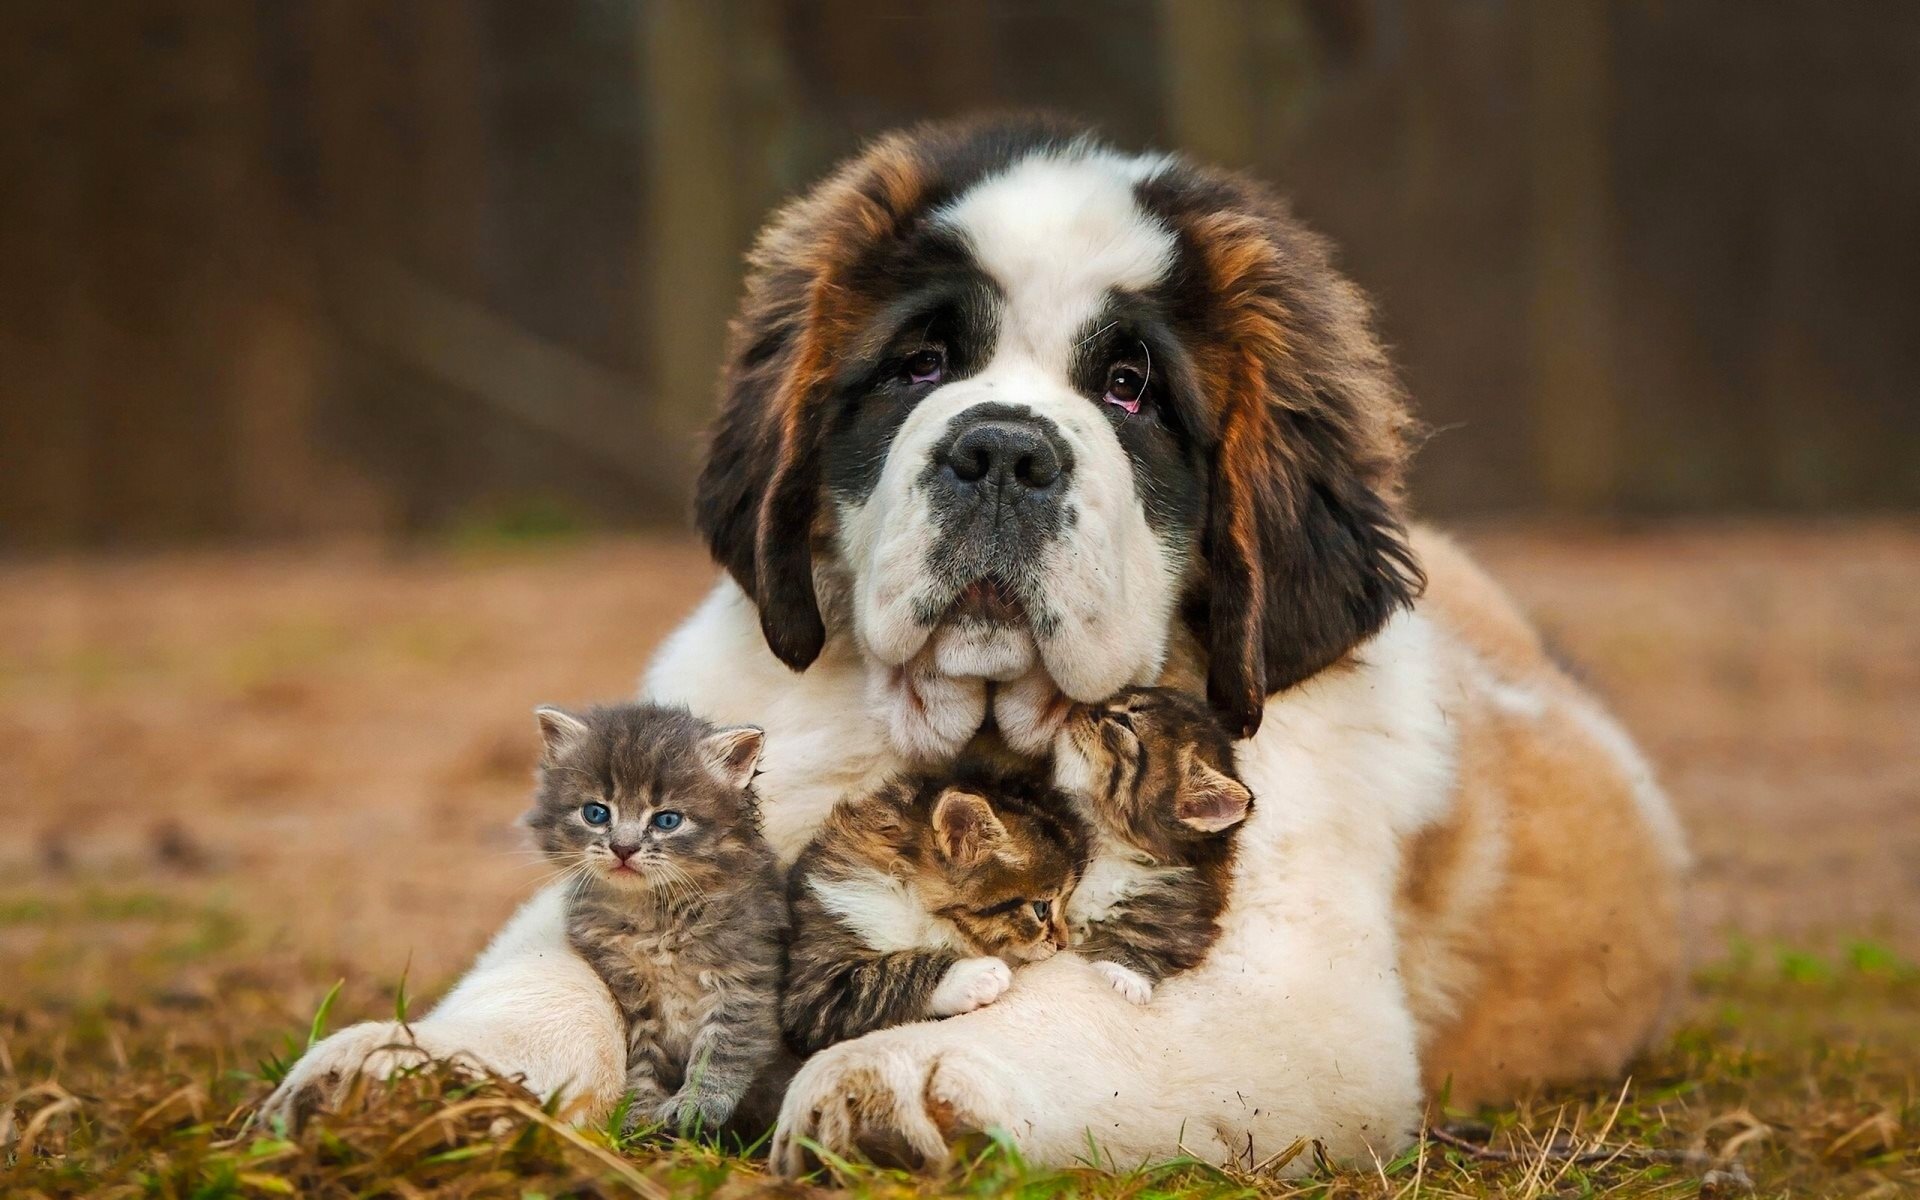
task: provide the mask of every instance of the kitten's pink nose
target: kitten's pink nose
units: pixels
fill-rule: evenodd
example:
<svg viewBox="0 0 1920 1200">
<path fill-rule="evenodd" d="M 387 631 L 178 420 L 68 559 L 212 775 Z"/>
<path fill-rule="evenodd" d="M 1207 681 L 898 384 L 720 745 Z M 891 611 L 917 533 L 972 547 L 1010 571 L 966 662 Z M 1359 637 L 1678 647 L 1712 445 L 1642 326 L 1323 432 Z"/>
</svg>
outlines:
<svg viewBox="0 0 1920 1200">
<path fill-rule="evenodd" d="M 616 843 L 609 846 L 610 851 L 619 863 L 626 863 L 632 855 L 636 854 L 640 848 L 638 845 L 625 845 Z"/>
</svg>

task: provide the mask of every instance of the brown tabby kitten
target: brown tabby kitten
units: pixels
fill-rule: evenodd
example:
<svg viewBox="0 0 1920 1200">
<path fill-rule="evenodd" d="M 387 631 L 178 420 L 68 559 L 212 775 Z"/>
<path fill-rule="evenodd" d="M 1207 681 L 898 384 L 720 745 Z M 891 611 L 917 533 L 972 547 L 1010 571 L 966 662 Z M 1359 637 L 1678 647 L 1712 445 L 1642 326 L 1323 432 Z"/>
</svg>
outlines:
<svg viewBox="0 0 1920 1200">
<path fill-rule="evenodd" d="M 1033 773 L 1010 774 L 972 763 L 941 776 L 906 776 L 837 806 L 795 865 L 788 890 L 794 926 L 781 1018 L 789 1047 L 804 1055 L 875 1029 L 970 1011 L 996 1000 L 1012 982 L 1010 964 L 1043 960 L 1067 944 L 1064 907 L 1085 852 L 1085 834 L 1044 780 Z"/>
<path fill-rule="evenodd" d="M 718 1131 L 731 1119 L 749 1089 L 779 1058 L 778 996 L 786 915 L 779 866 L 762 836 L 750 786 L 764 737 L 752 727 L 717 729 L 683 709 L 631 704 L 595 708 L 578 715 L 548 707 L 537 710 L 544 741 L 535 806 L 525 820 L 550 861 L 577 875 L 567 916 L 569 941 L 605 981 L 627 1023 L 629 1128 L 650 1124 Z"/>
<path fill-rule="evenodd" d="M 1102 704 L 1075 707 L 1055 741 L 1054 780 L 1094 831 L 1091 857 L 1066 910 L 1075 949 L 1091 960 L 1129 1001 L 1145 1004 L 1159 980 L 1199 964 L 1214 943 L 1231 882 L 1233 830 L 1248 814 L 1253 795 L 1234 775 L 1233 744 L 1204 701 L 1167 688 L 1129 688 Z"/>
</svg>

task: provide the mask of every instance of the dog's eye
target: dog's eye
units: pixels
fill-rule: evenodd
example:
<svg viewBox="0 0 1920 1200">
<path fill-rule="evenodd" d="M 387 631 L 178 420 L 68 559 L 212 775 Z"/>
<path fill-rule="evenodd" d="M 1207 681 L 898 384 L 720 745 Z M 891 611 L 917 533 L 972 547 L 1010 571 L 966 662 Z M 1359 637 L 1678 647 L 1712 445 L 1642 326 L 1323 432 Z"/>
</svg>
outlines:
<svg viewBox="0 0 1920 1200">
<path fill-rule="evenodd" d="M 1138 413 L 1145 397 L 1147 381 L 1141 372 L 1130 366 L 1117 366 L 1109 374 L 1106 393 L 1103 398 L 1104 402 L 1122 409 L 1131 415 Z"/>
<path fill-rule="evenodd" d="M 902 365 L 902 376 L 908 384 L 915 385 L 940 382 L 944 374 L 945 355 L 943 350 L 936 348 L 926 348 L 908 356 Z"/>
</svg>

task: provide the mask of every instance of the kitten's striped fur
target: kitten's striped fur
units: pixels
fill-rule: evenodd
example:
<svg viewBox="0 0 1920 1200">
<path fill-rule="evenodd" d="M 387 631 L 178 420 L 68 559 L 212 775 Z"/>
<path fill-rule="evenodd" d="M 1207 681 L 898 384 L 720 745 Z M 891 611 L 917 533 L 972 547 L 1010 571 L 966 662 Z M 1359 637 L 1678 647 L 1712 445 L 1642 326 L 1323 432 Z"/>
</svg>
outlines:
<svg viewBox="0 0 1920 1200">
<path fill-rule="evenodd" d="M 548 708 L 539 710 L 545 742 L 535 806 L 525 821 L 551 862 L 576 876 L 566 915 L 567 939 L 606 984 L 627 1026 L 629 1127 L 653 1123 L 715 1132 L 729 1125 L 752 1089 L 755 1102 L 734 1127 L 751 1138 L 753 1121 L 769 1116 L 785 1077 L 776 1020 L 785 916 L 778 862 L 762 836 L 750 783 L 763 741 L 758 728 L 718 729 L 681 709 L 629 704 L 595 708 L 579 715 Z M 673 818 L 672 828 L 660 828 L 653 819 L 664 812 Z"/>
<path fill-rule="evenodd" d="M 1056 742 L 1055 780 L 1094 831 L 1091 859 L 1067 909 L 1075 949 L 1087 958 L 1124 967 L 1126 972 L 1107 971 L 1116 988 L 1141 1003 L 1161 979 L 1199 964 L 1218 937 L 1218 921 L 1230 891 L 1234 830 L 1249 812 L 1253 796 L 1234 774 L 1233 744 L 1204 701 L 1168 688 L 1129 688 L 1102 704 L 1080 706 L 1070 715 Z"/>
<path fill-rule="evenodd" d="M 837 806 L 794 867 L 788 889 L 794 926 L 781 1022 L 790 1048 L 804 1055 L 875 1029 L 968 1010 L 995 999 L 1010 978 L 1008 964 L 1047 958 L 1067 943 L 1064 909 L 1085 852 L 1085 833 L 1042 777 L 972 764 L 947 775 L 906 775 Z"/>
</svg>

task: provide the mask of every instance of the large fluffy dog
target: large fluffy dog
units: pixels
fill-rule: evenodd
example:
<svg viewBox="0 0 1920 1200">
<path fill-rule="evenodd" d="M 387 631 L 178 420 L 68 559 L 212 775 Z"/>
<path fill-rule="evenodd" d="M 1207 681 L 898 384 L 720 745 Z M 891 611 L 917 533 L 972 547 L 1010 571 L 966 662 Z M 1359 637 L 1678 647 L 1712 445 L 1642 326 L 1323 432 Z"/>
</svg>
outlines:
<svg viewBox="0 0 1920 1200">
<path fill-rule="evenodd" d="M 1657 1024 L 1677 980 L 1681 833 L 1645 765 L 1613 721 L 1557 670 L 1498 590 L 1442 540 L 1405 529 L 1400 495 L 1409 418 L 1361 297 L 1278 201 L 1247 181 L 1170 158 L 1121 155 L 1073 130 L 1036 122 L 924 129 L 884 139 L 778 217 L 758 247 L 727 370 L 724 407 L 699 496 L 699 521 L 728 576 L 655 660 L 644 691 L 769 733 L 760 787 L 770 836 L 791 856 L 831 805 L 912 761 L 948 757 L 982 729 L 1020 749 L 1042 745 L 1068 699 L 1094 700 L 1129 682 L 1163 680 L 1203 689 L 1242 742 L 1239 766 L 1261 802 L 1242 834 L 1236 889 L 1214 954 L 1137 1009 L 1071 954 L 1021 972 L 1005 998 L 973 1014 L 863 1037 L 811 1059 L 790 1089 L 774 1151 L 781 1166 L 798 1166 L 804 1142 L 910 1160 L 940 1160 L 958 1132 L 1000 1126 L 1039 1161 L 1082 1157 L 1091 1138 L 1122 1161 L 1186 1149 L 1256 1163 L 1305 1134 L 1339 1158 L 1389 1154 L 1417 1128 L 1424 1094 L 1448 1082 L 1455 1101 L 1498 1096 L 1529 1082 L 1616 1073 Z M 450 1000 L 413 1030 L 429 1050 L 459 1049 L 600 1103 L 618 1090 L 602 998 L 573 972 L 546 897 L 524 911 Z M 292 1087 L 337 1070 L 379 1038 L 377 1029 L 303 1062 Z M 569 1027 L 581 1036 L 563 1063 L 551 1059 Z"/>
</svg>

